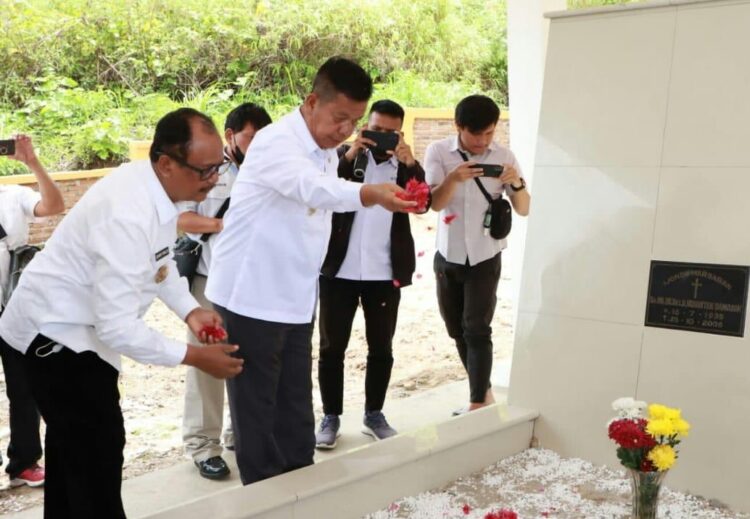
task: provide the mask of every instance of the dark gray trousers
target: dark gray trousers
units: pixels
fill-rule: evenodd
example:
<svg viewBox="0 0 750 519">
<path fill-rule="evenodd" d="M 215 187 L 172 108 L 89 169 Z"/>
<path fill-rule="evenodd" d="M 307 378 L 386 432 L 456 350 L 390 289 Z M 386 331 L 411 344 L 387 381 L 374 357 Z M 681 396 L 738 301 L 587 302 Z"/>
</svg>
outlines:
<svg viewBox="0 0 750 519">
<path fill-rule="evenodd" d="M 501 252 L 489 259 L 472 266 L 449 262 L 437 251 L 434 260 L 434 270 L 436 275 L 437 295 L 439 309 L 446 326 L 449 336 L 455 340 L 460 359 L 468 374 L 470 389 L 470 402 L 475 403 L 484 402 L 487 390 L 491 385 L 490 378 L 493 360 L 491 336 L 492 332 L 491 325 L 497 301 L 496 293 L 501 271 Z"/>
<path fill-rule="evenodd" d="M 312 464 L 315 443 L 311 369 L 312 337 L 313 323 L 291 324 L 265 321 L 236 314 L 222 307 L 214 305 L 224 320 L 230 343 L 239 345 L 239 350 L 234 355 L 244 359 L 243 371 L 237 376 L 227 380 L 228 397 L 234 432 L 236 458 L 242 481 L 245 485 Z"/>
</svg>

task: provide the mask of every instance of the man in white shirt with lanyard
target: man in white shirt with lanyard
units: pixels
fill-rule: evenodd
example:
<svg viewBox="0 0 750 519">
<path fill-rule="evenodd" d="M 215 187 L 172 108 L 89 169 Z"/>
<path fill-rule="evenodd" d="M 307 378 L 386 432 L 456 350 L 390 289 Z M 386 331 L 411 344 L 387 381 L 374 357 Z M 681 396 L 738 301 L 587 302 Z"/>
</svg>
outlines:
<svg viewBox="0 0 750 519">
<path fill-rule="evenodd" d="M 311 343 L 319 271 L 325 255 L 331 227 L 331 211 L 351 211 L 378 204 L 392 211 L 404 211 L 416 206 L 395 196 L 404 190 L 392 183 L 363 185 L 338 179 L 336 147 L 351 135 L 364 114 L 372 91 L 372 80 L 360 66 L 344 58 L 331 58 L 317 71 L 312 90 L 301 107 L 259 132 L 253 141 L 231 192 L 232 202 L 225 217 L 224 228 L 214 247 L 206 294 L 224 318 L 230 341 L 241 346 L 238 355 L 245 361 L 243 374 L 227 383 L 238 467 L 243 485 L 312 464 L 315 443 L 311 372 Z"/>
<path fill-rule="evenodd" d="M 44 248 L 27 267 L 0 321 L 0 335 L 9 345 L 24 354 L 32 392 L 47 426 L 46 448 L 45 518 L 98 518 L 117 519 L 125 517 L 120 494 L 125 434 L 117 384 L 121 353 L 143 363 L 172 366 L 182 363 L 199 368 L 217 377 L 233 376 L 241 371 L 242 360 L 228 356 L 237 346 L 218 344 L 200 347 L 167 338 L 147 326 L 142 318 L 154 299 L 159 296 L 202 340 L 209 340 L 203 328 L 221 324 L 221 317 L 213 311 L 202 309 L 190 294 L 186 280 L 179 278 L 172 255 L 178 214 L 175 202 L 204 199 L 215 183 L 219 169 L 224 165 L 221 140 L 211 120 L 196 110 L 184 108 L 166 115 L 158 122 L 148 160 L 124 164 L 91 187 L 57 227 Z"/>
<path fill-rule="evenodd" d="M 19 135 L 14 138 L 15 152 L 7 157 L 23 163 L 31 170 L 37 180 L 39 192 L 24 186 L 0 185 L 0 315 L 2 311 L 2 303 L 11 295 L 4 293 L 10 277 L 11 252 L 28 244 L 30 223 L 63 212 L 65 208 L 61 191 L 47 173 L 35 154 L 31 138 L 25 135 Z M 0 337 L 0 349 L 6 385 L 6 391 L 9 402 L 10 440 L 7 451 L 8 464 L 5 470 L 9 475 L 11 488 L 25 484 L 34 487 L 43 485 L 45 480 L 45 469 L 37 464 L 42 454 L 39 426 L 40 422 L 39 413 L 26 377 L 23 355 L 9 346 Z"/>
<path fill-rule="evenodd" d="M 230 192 L 247 150 L 257 131 L 272 123 L 271 118 L 265 109 L 253 103 L 244 103 L 231 110 L 224 121 L 225 138 L 224 157 L 227 163 L 217 182 L 202 202 L 186 202 L 180 204 L 181 213 L 178 220 L 178 229 L 187 233 L 191 239 L 198 241 L 204 233 L 211 233 L 201 248 L 201 255 L 191 286 L 191 293 L 204 308 L 211 308 L 211 303 L 206 299 L 204 294 L 211 256 L 211 249 L 223 225 L 223 215 L 219 214 L 229 202 Z M 195 368 L 188 367 L 185 379 L 185 398 L 183 418 L 183 441 L 187 454 L 191 456 L 201 476 L 210 479 L 222 479 L 229 475 L 230 469 L 222 457 L 221 435 L 223 422 L 225 382 Z M 235 447 L 230 420 L 224 431 L 224 446 L 231 450 Z M 188 330 L 188 343 L 197 343 L 195 336 Z"/>
<path fill-rule="evenodd" d="M 474 410 L 494 402 L 490 380 L 493 356 L 491 334 L 491 324 L 497 300 L 496 293 L 501 271 L 501 252 L 506 246 L 506 239 L 497 240 L 486 232 L 485 220 L 489 204 L 475 180 L 479 181 L 494 200 L 506 193 L 515 212 L 525 217 L 529 213 L 530 197 L 513 152 L 493 141 L 500 110 L 491 98 L 474 94 L 460 101 L 455 110 L 456 135 L 430 144 L 425 153 L 425 167 L 427 182 L 432 188 L 432 209 L 440 212 L 437 231 L 437 250 L 434 261 L 439 309 L 450 337 L 454 339 L 462 363 L 468 374 L 470 389 L 470 402 L 467 410 Z M 485 177 L 476 164 L 503 165 L 503 170 L 499 178 Z"/>
</svg>

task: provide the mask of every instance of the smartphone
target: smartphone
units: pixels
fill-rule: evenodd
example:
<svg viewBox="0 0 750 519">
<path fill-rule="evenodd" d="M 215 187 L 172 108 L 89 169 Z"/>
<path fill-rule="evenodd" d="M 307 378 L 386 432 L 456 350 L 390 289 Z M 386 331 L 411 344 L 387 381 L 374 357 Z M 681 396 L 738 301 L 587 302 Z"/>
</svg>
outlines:
<svg viewBox="0 0 750 519">
<path fill-rule="evenodd" d="M 9 140 L 0 140 L 0 156 L 4 156 L 11 155 L 15 154 L 15 140 L 11 139 Z"/>
<path fill-rule="evenodd" d="M 503 171 L 503 166 L 494 164 L 476 164 L 471 167 L 478 167 L 482 168 L 483 172 L 483 176 L 496 178 L 501 176 Z"/>
<path fill-rule="evenodd" d="M 375 150 L 383 152 L 395 150 L 396 147 L 399 141 L 399 134 L 395 132 L 380 132 L 368 130 L 362 130 L 362 136 L 375 142 L 376 144 Z"/>
</svg>

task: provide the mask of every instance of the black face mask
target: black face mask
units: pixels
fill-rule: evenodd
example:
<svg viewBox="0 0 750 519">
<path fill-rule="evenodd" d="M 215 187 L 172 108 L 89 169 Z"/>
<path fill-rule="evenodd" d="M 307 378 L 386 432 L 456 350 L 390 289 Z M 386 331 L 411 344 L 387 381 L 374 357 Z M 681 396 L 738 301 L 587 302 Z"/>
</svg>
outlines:
<svg viewBox="0 0 750 519">
<path fill-rule="evenodd" d="M 239 167 L 244 161 L 245 155 L 236 144 L 234 137 L 233 138 L 233 143 L 234 145 L 232 149 L 232 153 Z"/>
</svg>

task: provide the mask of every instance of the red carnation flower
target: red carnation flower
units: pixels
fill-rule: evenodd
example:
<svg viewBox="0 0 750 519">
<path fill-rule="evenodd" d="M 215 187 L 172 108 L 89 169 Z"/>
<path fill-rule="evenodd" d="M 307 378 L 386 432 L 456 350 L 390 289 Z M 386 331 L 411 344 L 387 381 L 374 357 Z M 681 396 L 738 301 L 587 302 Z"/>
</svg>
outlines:
<svg viewBox="0 0 750 519">
<path fill-rule="evenodd" d="M 463 514 L 465 515 L 469 515 L 471 511 L 471 507 L 467 504 L 464 504 L 462 508 Z"/>
<path fill-rule="evenodd" d="M 648 458 L 644 457 L 644 458 L 641 463 L 640 467 L 640 471 L 645 472 L 655 472 L 656 468 L 653 464 Z"/>
<path fill-rule="evenodd" d="M 641 448 L 650 448 L 656 445 L 655 439 L 644 430 L 648 421 L 642 418 L 636 419 L 621 419 L 613 421 L 609 426 L 608 431 L 608 437 L 624 448 L 630 449 Z"/>
</svg>

